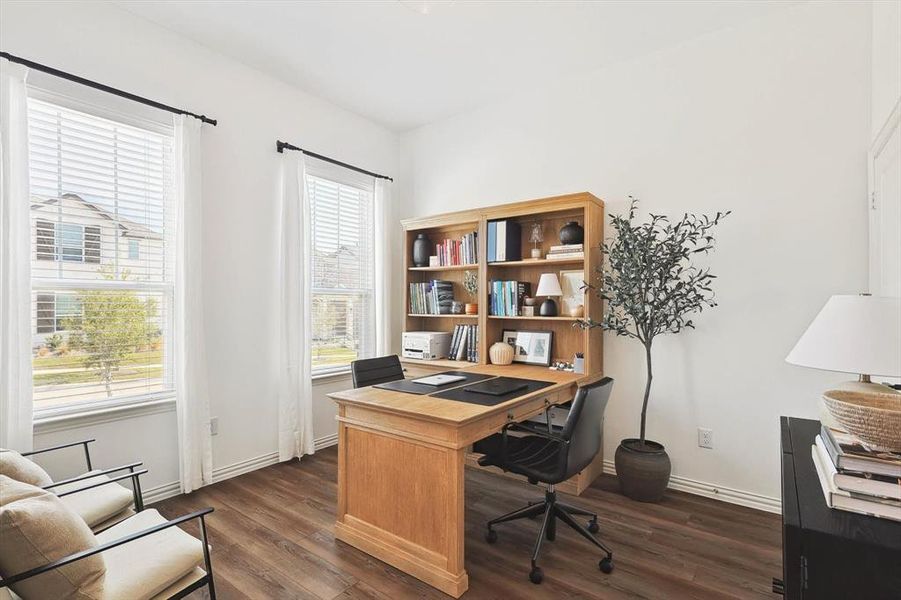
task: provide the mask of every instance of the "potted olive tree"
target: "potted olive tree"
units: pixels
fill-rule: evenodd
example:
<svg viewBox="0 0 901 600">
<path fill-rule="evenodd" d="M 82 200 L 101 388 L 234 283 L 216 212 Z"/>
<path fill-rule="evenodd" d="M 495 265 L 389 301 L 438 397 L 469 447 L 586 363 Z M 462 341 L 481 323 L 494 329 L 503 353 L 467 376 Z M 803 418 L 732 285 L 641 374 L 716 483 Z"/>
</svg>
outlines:
<svg viewBox="0 0 901 600">
<path fill-rule="evenodd" d="M 637 200 L 631 197 L 628 215 L 610 216 L 610 222 L 617 235 L 601 246 L 606 263 L 598 269 L 597 285 L 587 285 L 607 303 L 602 322 L 587 320 L 580 323 L 582 327 L 600 327 L 617 335 L 636 339 L 644 346 L 646 361 L 646 382 L 641 412 L 639 437 L 622 440 L 615 454 L 616 470 L 622 492 L 630 498 L 645 502 L 658 501 L 667 487 L 671 470 L 671 463 L 663 445 L 646 438 L 646 417 L 653 376 L 652 361 L 652 344 L 657 335 L 680 332 L 695 325 L 689 316 L 716 305 L 711 285 L 714 276 L 706 269 L 695 266 L 692 261 L 696 255 L 709 253 L 714 247 L 713 228 L 732 211 L 718 212 L 714 218 L 686 214 L 674 222 L 665 216 L 652 214 L 645 223 L 636 223 Z"/>
</svg>

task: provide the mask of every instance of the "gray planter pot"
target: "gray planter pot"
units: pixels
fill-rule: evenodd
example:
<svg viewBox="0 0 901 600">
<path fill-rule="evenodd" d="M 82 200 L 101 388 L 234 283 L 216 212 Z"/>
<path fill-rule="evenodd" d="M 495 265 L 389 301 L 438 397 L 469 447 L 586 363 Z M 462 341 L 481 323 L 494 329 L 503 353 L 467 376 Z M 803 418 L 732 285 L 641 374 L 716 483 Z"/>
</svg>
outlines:
<svg viewBox="0 0 901 600">
<path fill-rule="evenodd" d="M 648 440 L 642 445 L 639 439 L 630 438 L 622 440 L 615 453 L 615 463 L 617 475 L 622 493 L 631 499 L 642 502 L 658 502 L 662 497 L 667 487 L 671 472 L 671 462 L 662 444 Z"/>
</svg>

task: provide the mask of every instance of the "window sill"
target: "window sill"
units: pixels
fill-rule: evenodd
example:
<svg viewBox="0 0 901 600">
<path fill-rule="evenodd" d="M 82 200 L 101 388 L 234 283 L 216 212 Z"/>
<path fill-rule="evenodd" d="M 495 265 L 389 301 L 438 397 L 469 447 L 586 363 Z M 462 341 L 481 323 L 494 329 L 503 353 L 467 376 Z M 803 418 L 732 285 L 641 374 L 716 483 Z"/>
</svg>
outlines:
<svg viewBox="0 0 901 600">
<path fill-rule="evenodd" d="M 337 370 L 324 372 L 312 375 L 311 379 L 312 379 L 314 385 L 342 379 L 350 378 L 351 374 L 350 368 L 348 367 Z"/>
<path fill-rule="evenodd" d="M 175 395 L 170 395 L 156 397 L 143 401 L 124 404 L 86 408 L 79 410 L 73 409 L 69 412 L 64 412 L 39 416 L 35 416 L 33 427 L 34 434 L 41 434 L 72 429 L 104 423 L 160 413 L 171 412 L 175 410 Z"/>
</svg>

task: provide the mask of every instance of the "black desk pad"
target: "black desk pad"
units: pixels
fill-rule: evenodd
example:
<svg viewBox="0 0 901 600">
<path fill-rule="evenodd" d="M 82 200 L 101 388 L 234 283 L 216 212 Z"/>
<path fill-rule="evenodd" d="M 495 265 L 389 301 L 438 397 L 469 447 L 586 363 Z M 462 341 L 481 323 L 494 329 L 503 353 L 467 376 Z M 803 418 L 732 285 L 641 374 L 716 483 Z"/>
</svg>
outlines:
<svg viewBox="0 0 901 600">
<path fill-rule="evenodd" d="M 517 390 L 500 396 L 496 396 L 466 391 L 465 386 L 458 387 L 444 391 L 431 394 L 431 396 L 438 398 L 477 404 L 485 406 L 494 406 L 502 403 L 528 394 L 552 385 L 552 382 L 504 377 L 503 379 L 526 384 L 526 388 Z"/>
<path fill-rule="evenodd" d="M 440 386 L 429 385 L 417 383 L 410 379 L 399 380 L 375 385 L 372 387 L 419 395 L 428 395 L 436 392 L 449 390 L 456 387 L 463 386 L 496 377 L 492 375 L 469 373 L 465 371 L 447 371 L 434 374 L 453 375 L 457 375 L 465 377 L 466 379 L 450 383 Z"/>
</svg>

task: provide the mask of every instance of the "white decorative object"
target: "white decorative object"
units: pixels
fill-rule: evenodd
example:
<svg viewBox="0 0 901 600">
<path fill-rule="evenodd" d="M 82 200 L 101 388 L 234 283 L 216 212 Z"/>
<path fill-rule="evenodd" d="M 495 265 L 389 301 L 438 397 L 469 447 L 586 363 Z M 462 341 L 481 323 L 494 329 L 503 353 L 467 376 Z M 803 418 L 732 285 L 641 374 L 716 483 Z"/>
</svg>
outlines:
<svg viewBox="0 0 901 600">
<path fill-rule="evenodd" d="M 175 173 L 176 237 L 174 348 L 176 403 L 181 489 L 185 493 L 212 483 L 212 459 L 209 398 L 207 383 L 209 379 L 206 362 L 204 322 L 202 260 L 202 227 L 203 221 L 201 175 L 202 154 L 201 121 L 189 116 L 179 115 L 174 118 L 175 132 Z"/>
<path fill-rule="evenodd" d="M 562 313 L 570 316 L 581 317 L 584 311 L 575 311 L 575 307 L 584 307 L 584 272 L 581 270 L 564 270 L 559 272 L 562 291 Z"/>
<path fill-rule="evenodd" d="M 309 285 L 311 280 L 310 261 L 306 259 L 310 254 L 310 203 L 305 184 L 306 167 L 302 152 L 287 152 L 282 155 L 280 198 L 280 237 L 278 270 L 280 286 L 279 293 L 279 324 L 280 338 L 276 355 L 279 376 L 278 395 L 278 443 L 279 461 L 285 461 L 314 452 L 312 428 L 312 395 L 310 350 L 311 322 L 311 307 Z"/>
<path fill-rule="evenodd" d="M 32 355 L 31 278 L 29 165 L 26 78 L 28 69 L 0 58 L 0 245 L 0 359 L 0 447 L 14 449 L 23 452 L 32 450 Z"/>
<path fill-rule="evenodd" d="M 901 452 L 901 395 L 890 393 L 863 393 L 839 390 L 831 390 L 824 393 L 823 400 L 830 413 L 842 428 L 859 438 L 869 449 L 878 451 Z"/>
<path fill-rule="evenodd" d="M 499 365 L 508 365 L 513 362 L 514 352 L 513 346 L 505 342 L 496 342 L 489 348 L 489 356 L 492 364 Z"/>
<path fill-rule="evenodd" d="M 552 298 L 561 296 L 562 292 L 559 280 L 555 273 L 543 273 L 540 277 L 536 292 L 536 296 L 546 296 L 547 298 L 539 308 L 539 312 L 540 316 L 549 317 L 558 316 L 558 311 L 556 303 Z"/>
</svg>

